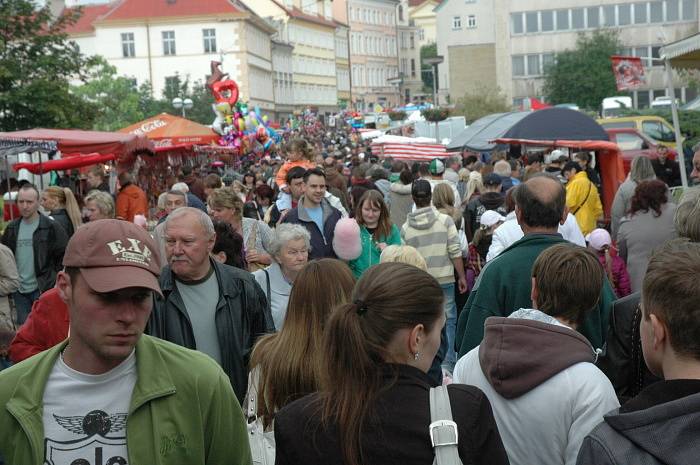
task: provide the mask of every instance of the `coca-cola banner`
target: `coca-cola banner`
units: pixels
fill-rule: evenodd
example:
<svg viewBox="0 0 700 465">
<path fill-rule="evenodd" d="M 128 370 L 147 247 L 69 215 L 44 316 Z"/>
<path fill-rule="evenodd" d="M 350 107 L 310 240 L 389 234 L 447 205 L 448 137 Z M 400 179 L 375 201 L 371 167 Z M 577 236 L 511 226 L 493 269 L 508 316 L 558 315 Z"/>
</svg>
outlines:
<svg viewBox="0 0 700 465">
<path fill-rule="evenodd" d="M 620 56 L 611 56 L 613 72 L 616 80 L 617 90 L 620 91 L 636 89 L 646 84 L 645 72 L 640 57 Z"/>
</svg>

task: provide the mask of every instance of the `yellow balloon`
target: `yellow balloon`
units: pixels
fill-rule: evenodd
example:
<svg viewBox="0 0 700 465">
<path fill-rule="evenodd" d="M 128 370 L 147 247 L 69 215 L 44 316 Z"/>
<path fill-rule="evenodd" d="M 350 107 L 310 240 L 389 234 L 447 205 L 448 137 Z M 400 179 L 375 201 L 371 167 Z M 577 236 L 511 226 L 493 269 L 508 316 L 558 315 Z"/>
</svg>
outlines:
<svg viewBox="0 0 700 465">
<path fill-rule="evenodd" d="M 218 102 L 216 105 L 216 109 L 221 112 L 225 115 L 229 115 L 231 112 L 231 107 L 229 103 L 227 102 Z"/>
<path fill-rule="evenodd" d="M 262 121 L 265 123 L 269 122 L 268 121 L 268 117 L 267 115 L 263 115 L 262 117 Z"/>
<path fill-rule="evenodd" d="M 245 124 L 245 120 L 243 118 L 239 118 L 238 121 L 239 129 L 240 131 L 244 131 L 246 126 Z"/>
</svg>

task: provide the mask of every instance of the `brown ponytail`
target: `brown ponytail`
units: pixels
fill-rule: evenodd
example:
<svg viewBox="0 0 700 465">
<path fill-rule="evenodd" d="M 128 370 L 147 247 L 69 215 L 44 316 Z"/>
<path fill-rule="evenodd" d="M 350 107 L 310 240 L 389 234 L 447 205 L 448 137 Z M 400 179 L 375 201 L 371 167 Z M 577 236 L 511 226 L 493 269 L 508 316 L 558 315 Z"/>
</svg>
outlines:
<svg viewBox="0 0 700 465">
<path fill-rule="evenodd" d="M 429 332 L 442 314 L 443 293 L 440 286 L 432 276 L 416 267 L 402 263 L 394 262 L 375 265 L 365 272 L 354 288 L 351 302 L 336 309 L 331 315 L 324 335 L 321 377 L 321 413 L 322 423 L 326 428 L 335 424 L 342 439 L 340 445 L 345 465 L 358 465 L 363 463 L 361 438 L 363 427 L 371 414 L 374 402 L 382 387 L 383 364 L 391 358 L 387 347 L 397 331 L 422 324 Z"/>
</svg>

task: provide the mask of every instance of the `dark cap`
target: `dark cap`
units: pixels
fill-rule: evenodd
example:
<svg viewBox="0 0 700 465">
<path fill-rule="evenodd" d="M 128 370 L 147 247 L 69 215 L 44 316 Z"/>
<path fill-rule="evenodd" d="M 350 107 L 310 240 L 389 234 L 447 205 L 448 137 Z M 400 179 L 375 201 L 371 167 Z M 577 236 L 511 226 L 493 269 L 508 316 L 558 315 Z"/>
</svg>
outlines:
<svg viewBox="0 0 700 465">
<path fill-rule="evenodd" d="M 63 266 L 79 268 L 83 277 L 92 290 L 102 293 L 111 292 L 132 287 L 147 288 L 161 294 L 158 278 L 160 271 L 158 249 L 150 235 L 141 227 L 129 222 L 115 219 L 105 219 L 88 223 L 78 228 L 67 244 L 63 260 Z"/>
<path fill-rule="evenodd" d="M 411 191 L 412 197 L 417 198 L 426 198 L 426 199 L 431 197 L 431 184 L 426 180 L 422 179 L 418 179 L 413 182 Z"/>
<path fill-rule="evenodd" d="M 495 186 L 500 185 L 502 184 L 502 180 L 500 176 L 494 173 L 489 173 L 484 177 L 483 182 L 484 186 Z"/>
</svg>

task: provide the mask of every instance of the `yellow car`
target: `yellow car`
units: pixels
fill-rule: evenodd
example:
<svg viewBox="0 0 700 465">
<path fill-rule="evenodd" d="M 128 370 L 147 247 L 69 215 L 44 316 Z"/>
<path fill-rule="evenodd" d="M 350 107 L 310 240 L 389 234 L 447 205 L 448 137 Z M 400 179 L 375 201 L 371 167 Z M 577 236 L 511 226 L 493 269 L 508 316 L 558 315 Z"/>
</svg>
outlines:
<svg viewBox="0 0 700 465">
<path fill-rule="evenodd" d="M 598 119 L 597 122 L 605 129 L 617 129 L 630 128 L 635 129 L 659 143 L 673 149 L 676 149 L 675 136 L 673 126 L 667 122 L 664 118 L 656 116 L 632 116 L 628 117 L 619 117 Z"/>
</svg>

